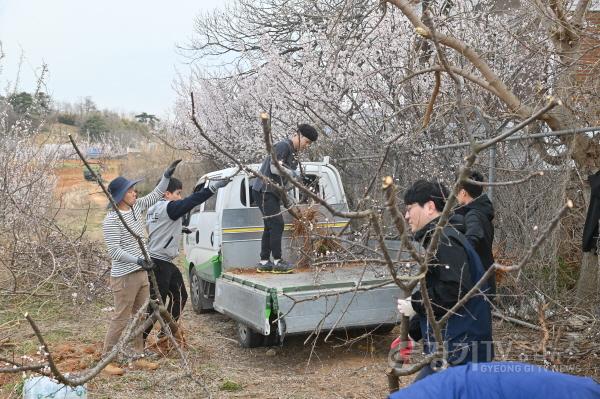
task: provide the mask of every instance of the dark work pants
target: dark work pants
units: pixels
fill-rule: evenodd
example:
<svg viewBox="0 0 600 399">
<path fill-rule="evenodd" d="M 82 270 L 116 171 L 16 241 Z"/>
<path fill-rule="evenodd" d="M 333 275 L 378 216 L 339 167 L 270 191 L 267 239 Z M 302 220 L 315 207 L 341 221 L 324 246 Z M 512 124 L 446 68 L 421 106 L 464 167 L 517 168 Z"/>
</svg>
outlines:
<svg viewBox="0 0 600 399">
<path fill-rule="evenodd" d="M 284 229 L 284 222 L 281 210 L 281 199 L 276 195 L 269 192 L 254 192 L 257 199 L 257 204 L 263 215 L 264 229 L 261 244 L 261 251 L 260 256 L 261 260 L 269 260 L 271 253 L 274 259 L 281 259 L 282 253 L 282 237 Z"/>
<path fill-rule="evenodd" d="M 162 300 L 172 317 L 177 321 L 186 303 L 188 296 L 184 283 L 183 277 L 181 272 L 173 263 L 158 259 L 152 257 L 152 261 L 157 265 L 154 271 L 157 281 L 158 287 Z M 151 298 L 156 299 L 153 287 L 152 281 L 150 281 L 150 294 Z M 150 326 L 144 333 L 144 341 L 152 330 L 153 326 Z M 149 308 L 150 314 L 153 310 Z M 169 300 L 167 304 L 167 297 Z"/>
</svg>

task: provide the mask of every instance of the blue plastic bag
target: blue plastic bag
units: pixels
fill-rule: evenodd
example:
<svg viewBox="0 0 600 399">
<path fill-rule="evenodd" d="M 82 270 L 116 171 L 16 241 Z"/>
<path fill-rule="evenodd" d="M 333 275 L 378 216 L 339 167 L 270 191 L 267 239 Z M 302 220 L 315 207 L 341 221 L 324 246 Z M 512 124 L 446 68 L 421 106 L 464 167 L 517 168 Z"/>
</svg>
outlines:
<svg viewBox="0 0 600 399">
<path fill-rule="evenodd" d="M 87 390 L 85 386 L 70 387 L 56 382 L 48 377 L 42 376 L 36 376 L 25 379 L 23 390 L 23 399 L 87 399 Z"/>
</svg>

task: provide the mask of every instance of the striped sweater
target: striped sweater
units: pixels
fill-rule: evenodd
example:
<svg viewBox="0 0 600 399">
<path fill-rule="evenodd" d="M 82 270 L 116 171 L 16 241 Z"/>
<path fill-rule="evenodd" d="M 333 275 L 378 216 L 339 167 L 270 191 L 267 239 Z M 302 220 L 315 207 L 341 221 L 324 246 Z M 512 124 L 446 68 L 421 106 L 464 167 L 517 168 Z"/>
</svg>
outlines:
<svg viewBox="0 0 600 399">
<path fill-rule="evenodd" d="M 107 214 L 103 223 L 103 229 L 104 239 L 110 256 L 112 260 L 111 277 L 120 277 L 141 269 L 141 267 L 136 263 L 138 258 L 142 258 L 143 254 L 138 242 L 127 230 L 120 220 L 116 212 L 111 209 Z M 151 193 L 143 197 L 137 199 L 133 207 L 127 211 L 121 211 L 122 216 L 127 224 L 138 236 L 142 237 L 146 248 L 145 229 L 145 219 L 143 212 L 160 200 L 168 185 L 169 179 L 163 177 L 160 182 Z"/>
</svg>

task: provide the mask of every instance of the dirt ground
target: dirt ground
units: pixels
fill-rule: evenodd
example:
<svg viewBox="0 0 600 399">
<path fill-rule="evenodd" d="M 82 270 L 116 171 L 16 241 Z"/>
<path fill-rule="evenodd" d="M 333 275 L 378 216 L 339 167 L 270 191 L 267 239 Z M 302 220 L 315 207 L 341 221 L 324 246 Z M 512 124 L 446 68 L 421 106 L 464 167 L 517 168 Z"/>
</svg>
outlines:
<svg viewBox="0 0 600 399">
<path fill-rule="evenodd" d="M 206 397 L 205 388 L 216 398 L 385 398 L 387 383 L 385 372 L 389 344 L 394 338 L 393 333 L 386 335 L 373 335 L 350 345 L 344 345 L 348 338 L 339 332 L 328 343 L 320 342 L 314 347 L 303 344 L 307 336 L 289 336 L 282 347 L 246 349 L 240 347 L 236 340 L 236 325 L 231 319 L 218 313 L 198 315 L 192 312 L 191 305 L 184 310 L 183 321 L 186 340 L 186 353 L 199 384 L 182 376 L 181 362 L 175 352 L 159 359 L 160 368 L 156 371 L 140 371 L 127 369 L 126 375 L 118 377 L 101 375 L 88 384 L 88 398 L 191 398 Z M 110 298 L 91 304 L 84 304 L 73 307 L 58 303 L 47 304 L 31 316 L 36 319 L 49 342 L 51 352 L 56 353 L 60 370 L 80 370 L 93 364 L 97 358 L 110 313 L 105 310 Z M 36 358 L 37 342 L 24 323 L 22 336 L 13 338 L 12 342 L 17 344 L 13 351 L 1 351 L 3 356 L 11 355 L 16 358 L 26 355 Z M 20 376 L 12 375 L 1 380 L 0 397 L 18 398 Z M 31 302 L 28 307 L 35 308 L 36 304 Z"/>
<path fill-rule="evenodd" d="M 236 325 L 231 319 L 218 313 L 196 315 L 189 305 L 185 309 L 182 319 L 186 342 L 185 351 L 196 381 L 183 375 L 180 358 L 175 352 L 157 359 L 160 369 L 153 371 L 127 370 L 124 376 L 111 376 L 101 375 L 87 384 L 89 398 L 204 398 L 207 391 L 214 398 L 385 398 L 387 391 L 387 381 L 385 373 L 389 345 L 398 332 L 397 328 L 387 335 L 372 335 L 349 344 L 348 336 L 338 332 L 327 343 L 321 338 L 316 346 L 305 345 L 306 335 L 286 337 L 282 347 L 247 349 L 240 347 L 236 340 Z M 15 315 L 28 311 L 43 331 L 52 352 L 56 357 L 62 371 L 79 370 L 92 366 L 97 359 L 110 315 L 107 309 L 111 302 L 109 297 L 99 299 L 93 303 L 68 303 L 47 299 L 34 301 L 13 310 Z M 496 360 L 509 360 L 540 364 L 540 358 L 536 353 L 540 340 L 538 332 L 495 320 L 494 337 L 497 344 Z M 22 322 L 18 333 L 8 341 L 0 341 L 0 355 L 18 359 L 25 355 L 35 358 L 38 344 L 28 325 Z M 586 358 L 568 359 L 563 355 L 559 371 L 598 378 L 597 359 L 591 355 Z M 0 374 L 0 398 L 21 399 L 22 375 Z M 409 384 L 413 377 L 406 377 L 401 380 L 401 385 Z M 0 317 L 0 325 L 5 326 L 7 322 Z"/>
<path fill-rule="evenodd" d="M 374 398 L 385 396 L 387 380 L 384 374 L 388 344 L 394 338 L 380 336 L 360 342 L 350 347 L 335 347 L 342 343 L 339 335 L 329 343 L 318 344 L 310 357 L 311 347 L 303 344 L 306 336 L 288 337 L 282 347 L 246 349 L 240 347 L 236 340 L 235 323 L 227 317 L 217 313 L 196 316 L 188 309 L 185 314 L 188 351 L 194 369 L 214 397 L 223 398 Z M 162 368 L 155 372 L 144 372 L 144 377 L 127 384 L 120 384 L 114 377 L 98 381 L 93 397 L 129 397 L 132 389 L 137 385 L 137 390 L 147 390 L 149 397 L 170 397 L 195 398 L 204 396 L 201 386 L 183 378 L 175 379 L 180 369 L 179 360 L 173 358 L 161 360 Z"/>
</svg>

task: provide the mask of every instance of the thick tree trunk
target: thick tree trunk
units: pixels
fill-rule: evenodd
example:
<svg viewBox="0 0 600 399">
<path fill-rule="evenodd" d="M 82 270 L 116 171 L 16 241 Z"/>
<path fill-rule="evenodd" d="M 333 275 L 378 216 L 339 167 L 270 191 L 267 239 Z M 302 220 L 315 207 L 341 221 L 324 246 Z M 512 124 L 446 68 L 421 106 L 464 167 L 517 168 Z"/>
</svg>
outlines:
<svg viewBox="0 0 600 399">
<path fill-rule="evenodd" d="M 600 265 L 598 262 L 598 256 L 591 252 L 583 253 L 579 277 L 576 288 L 576 298 L 580 306 L 592 306 L 598 302 L 600 298 L 599 290 L 600 288 L 600 281 L 599 283 L 600 276 L 598 272 Z"/>
<path fill-rule="evenodd" d="M 569 66 L 561 71 L 561 76 L 557 81 L 556 93 L 565 104 L 569 104 L 575 92 L 579 90 L 580 83 L 577 75 L 584 51 L 582 39 L 584 35 L 584 21 L 590 0 L 581 0 L 574 2 L 571 12 L 564 8 L 564 4 L 552 0 L 546 3 L 553 13 L 555 18 L 549 28 L 550 36 L 563 64 Z M 576 135 L 572 137 L 564 137 L 560 140 L 570 148 L 571 158 L 575 163 L 580 174 L 584 176 L 593 173 L 600 168 L 600 142 L 585 135 Z M 600 276 L 599 271 L 598 256 L 593 253 L 583 253 L 578 280 L 576 286 L 575 299 L 578 304 L 592 306 L 598 299 L 599 280 Z M 554 118 L 546 121 L 552 130 L 559 130 L 579 125 L 583 122 L 571 111 L 571 107 L 558 107 L 554 114 Z M 583 189 L 587 204 L 589 204 L 590 192 L 590 187 L 588 186 Z"/>
<path fill-rule="evenodd" d="M 598 291 L 600 287 L 599 257 L 593 251 L 582 253 L 578 277 L 575 289 L 575 298 L 577 303 L 581 306 L 591 307 L 600 300 Z M 586 179 L 587 175 L 595 172 L 599 168 L 596 164 L 600 159 L 600 155 L 591 153 L 593 146 L 597 148 L 597 144 L 586 137 L 593 145 L 587 146 L 574 146 L 572 156 L 578 168 L 580 176 Z M 576 182 L 575 187 L 581 187 L 583 192 L 584 200 L 584 205 L 583 214 L 585 215 L 591 200 L 591 187 L 584 183 L 582 187 L 580 182 Z"/>
</svg>

